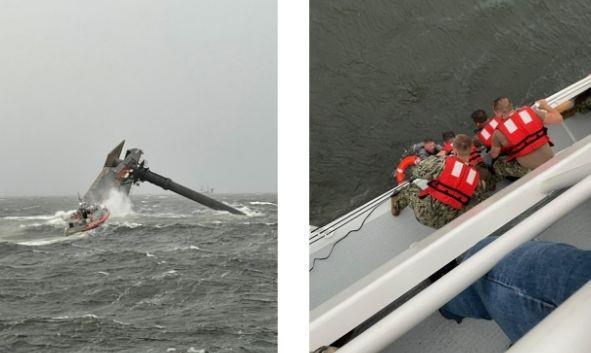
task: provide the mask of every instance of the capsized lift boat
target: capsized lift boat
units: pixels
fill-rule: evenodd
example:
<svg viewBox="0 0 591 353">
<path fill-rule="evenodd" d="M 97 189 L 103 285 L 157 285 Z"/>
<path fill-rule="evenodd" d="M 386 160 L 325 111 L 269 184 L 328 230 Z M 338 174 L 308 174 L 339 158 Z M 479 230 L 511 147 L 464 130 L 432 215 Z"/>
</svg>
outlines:
<svg viewBox="0 0 591 353">
<path fill-rule="evenodd" d="M 328 224 L 311 230 L 309 242 L 310 272 L 310 351 L 339 342 L 339 353 L 352 352 L 505 352 L 510 342 L 493 321 L 466 319 L 460 324 L 442 318 L 436 310 L 491 269 L 505 255 L 526 241 L 534 238 L 572 244 L 590 250 L 591 208 L 591 111 L 571 115 L 562 124 L 549 127 L 549 133 L 555 145 L 553 158 L 515 182 L 499 187 L 496 193 L 442 228 L 435 231 L 417 222 L 411 209 L 405 208 L 396 219 L 390 213 L 390 195 L 407 184 L 402 184 Z M 591 282 L 579 290 L 510 349 L 512 353 L 556 351 L 557 346 L 564 352 L 588 352 L 591 345 Z M 548 102 L 555 107 L 575 99 L 591 106 L 589 95 L 591 87 L 591 75 L 547 98 Z M 503 235 L 432 284 L 427 278 L 489 235 Z"/>
</svg>

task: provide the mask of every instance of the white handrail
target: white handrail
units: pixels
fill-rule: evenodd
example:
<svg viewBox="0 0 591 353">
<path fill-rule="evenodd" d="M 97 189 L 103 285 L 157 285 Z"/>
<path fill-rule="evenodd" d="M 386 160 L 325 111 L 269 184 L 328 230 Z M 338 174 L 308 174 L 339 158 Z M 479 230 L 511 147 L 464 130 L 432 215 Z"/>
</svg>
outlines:
<svg viewBox="0 0 591 353">
<path fill-rule="evenodd" d="M 589 353 L 591 345 L 591 306 L 591 280 L 572 295 L 563 303 L 515 344 L 507 353 L 553 353 L 557 352 L 580 353 Z"/>
<path fill-rule="evenodd" d="M 591 75 L 588 76 L 578 81 L 545 99 L 551 106 L 555 107 L 573 98 L 587 90 L 591 85 Z"/>
<path fill-rule="evenodd" d="M 496 240 L 463 262 L 457 267 L 364 332 L 341 348 L 338 353 L 367 352 L 377 352 L 385 348 L 392 342 L 403 335 L 489 271 L 506 255 L 520 245 L 531 239 L 576 207 L 591 197 L 591 176 L 588 176 L 500 237 Z"/>
</svg>

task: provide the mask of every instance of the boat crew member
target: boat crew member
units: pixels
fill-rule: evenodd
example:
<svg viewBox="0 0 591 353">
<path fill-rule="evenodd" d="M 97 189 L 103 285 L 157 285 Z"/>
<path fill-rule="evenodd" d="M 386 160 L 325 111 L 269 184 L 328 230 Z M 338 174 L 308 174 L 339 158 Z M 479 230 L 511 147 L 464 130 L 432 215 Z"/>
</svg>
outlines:
<svg viewBox="0 0 591 353">
<path fill-rule="evenodd" d="M 412 208 L 417 219 L 421 223 L 430 227 L 439 228 L 451 221 L 464 212 L 470 207 L 469 203 L 473 198 L 477 198 L 480 193 L 484 192 L 484 184 L 475 168 L 469 165 L 470 154 L 473 147 L 472 140 L 466 135 L 460 134 L 454 139 L 453 146 L 454 154 L 447 157 L 431 157 L 423 161 L 420 165 L 416 167 L 413 174 L 417 178 L 429 180 L 426 187 L 422 189 L 414 183 L 405 188 L 391 199 L 392 215 L 397 216 L 406 205 Z"/>
<path fill-rule="evenodd" d="M 471 117 L 476 127 L 474 141 L 475 146 L 478 148 L 483 147 L 487 149 L 487 152 L 491 147 L 492 136 L 498 125 L 503 122 L 502 117 L 496 115 L 490 118 L 488 117 L 486 112 L 482 108 L 474 111 L 471 115 Z"/>
<path fill-rule="evenodd" d="M 493 107 L 494 111 L 503 118 L 503 122 L 498 125 L 492 136 L 490 154 L 495 161 L 493 165 L 496 174 L 500 176 L 521 177 L 550 159 L 554 156 L 544 125 L 563 123 L 563 118 L 560 112 L 548 104 L 544 99 L 537 102 L 539 108 L 533 107 L 523 107 L 515 110 L 509 98 L 505 97 L 495 99 Z M 508 156 L 499 156 L 504 148 L 508 151 Z"/>
</svg>

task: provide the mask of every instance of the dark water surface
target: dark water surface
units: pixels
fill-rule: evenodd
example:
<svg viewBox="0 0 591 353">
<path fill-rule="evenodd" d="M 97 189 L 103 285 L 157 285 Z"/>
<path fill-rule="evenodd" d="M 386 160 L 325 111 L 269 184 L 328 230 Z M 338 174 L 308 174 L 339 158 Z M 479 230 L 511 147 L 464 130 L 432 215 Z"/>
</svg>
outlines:
<svg viewBox="0 0 591 353">
<path fill-rule="evenodd" d="M 426 137 L 441 138 L 441 132 L 448 129 L 469 134 L 473 128 L 469 113 L 478 108 L 489 109 L 492 100 L 501 95 L 511 96 L 517 104 L 524 104 L 551 94 L 591 73 L 591 2 L 582 0 L 552 1 L 475 1 L 461 0 L 439 1 L 391 1 L 326 0 L 310 2 L 310 172 L 311 224 L 321 225 L 380 194 L 393 185 L 391 174 L 403 150 L 411 144 Z"/>
<path fill-rule="evenodd" d="M 106 224 L 87 235 L 64 238 L 62 215 L 76 204 L 75 199 L 62 197 L 24 198 L 0 198 L 0 325 L 0 352 L 275 352 L 277 337 L 277 273 L 276 269 L 277 219 L 276 195 L 262 194 L 219 195 L 215 197 L 245 211 L 249 216 L 237 216 L 204 208 L 177 196 L 132 196 L 132 204 L 119 204 L 114 215 Z"/>
</svg>

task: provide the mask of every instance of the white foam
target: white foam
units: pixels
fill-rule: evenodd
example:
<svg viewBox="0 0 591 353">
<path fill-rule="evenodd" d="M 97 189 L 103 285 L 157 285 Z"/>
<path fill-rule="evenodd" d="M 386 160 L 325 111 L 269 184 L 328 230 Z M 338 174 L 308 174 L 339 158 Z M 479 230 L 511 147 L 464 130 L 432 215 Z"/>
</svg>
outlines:
<svg viewBox="0 0 591 353">
<path fill-rule="evenodd" d="M 170 270 L 156 276 L 152 277 L 156 279 L 167 277 L 175 276 L 177 275 L 177 271 L 175 270 Z"/>
<path fill-rule="evenodd" d="M 80 239 L 88 237 L 90 231 L 86 231 L 81 233 L 74 235 L 60 237 L 46 238 L 33 240 L 31 241 L 19 242 L 16 244 L 27 246 L 41 246 L 61 242 L 71 241 Z"/>
<path fill-rule="evenodd" d="M 193 347 L 190 347 L 187 351 L 187 353 L 205 353 L 205 349 L 197 349 Z"/>
<path fill-rule="evenodd" d="M 28 227 L 26 226 L 37 227 L 43 225 L 61 226 L 65 225 L 65 218 L 69 217 L 69 216 L 74 210 L 64 211 L 61 210 L 52 215 L 44 215 L 22 216 L 7 216 L 2 219 L 9 220 L 34 221 L 34 220 L 41 221 L 47 221 L 42 223 L 34 223 L 30 225 L 21 225 L 21 227 Z"/>
<path fill-rule="evenodd" d="M 146 256 L 149 257 L 154 257 L 155 259 L 156 256 L 148 252 L 146 252 Z"/>
<path fill-rule="evenodd" d="M 108 208 L 111 212 L 111 217 L 124 217 L 133 214 L 132 205 L 128 195 L 115 189 L 111 189 L 108 198 L 104 201 L 102 205 Z"/>
<path fill-rule="evenodd" d="M 61 316 L 53 317 L 50 319 L 57 320 L 65 320 L 70 319 L 70 317 L 66 315 L 65 316 Z"/>
<path fill-rule="evenodd" d="M 252 210 L 245 206 L 236 207 L 236 208 L 241 211 L 249 217 L 255 217 L 264 216 L 265 214 L 261 212 L 255 211 Z"/>
<path fill-rule="evenodd" d="M 272 205 L 277 206 L 277 204 L 271 202 L 257 201 L 252 201 L 254 202 L 249 202 L 249 204 L 254 205 Z"/>
<path fill-rule="evenodd" d="M 104 271 L 98 271 L 98 274 L 101 274 L 106 276 L 110 274 L 109 273 Z"/>
<path fill-rule="evenodd" d="M 143 224 L 135 222 L 130 222 L 124 221 L 126 222 L 121 222 L 113 223 L 113 225 L 133 229 L 138 227 L 143 226 Z"/>
</svg>

